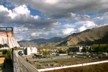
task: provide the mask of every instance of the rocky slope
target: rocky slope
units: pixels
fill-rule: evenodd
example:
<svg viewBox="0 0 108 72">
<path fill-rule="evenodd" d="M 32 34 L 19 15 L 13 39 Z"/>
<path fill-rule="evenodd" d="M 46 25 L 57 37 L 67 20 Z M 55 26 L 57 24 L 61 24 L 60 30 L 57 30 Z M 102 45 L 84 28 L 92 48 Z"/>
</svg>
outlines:
<svg viewBox="0 0 108 72">
<path fill-rule="evenodd" d="M 90 45 L 96 43 L 108 43 L 108 37 L 107 39 L 108 35 L 108 25 L 100 27 L 97 28 L 89 29 L 79 33 L 75 33 L 65 38 L 65 40 L 62 40 L 64 41 L 58 43 L 59 46 L 65 45 L 69 46 L 78 45 Z"/>
</svg>

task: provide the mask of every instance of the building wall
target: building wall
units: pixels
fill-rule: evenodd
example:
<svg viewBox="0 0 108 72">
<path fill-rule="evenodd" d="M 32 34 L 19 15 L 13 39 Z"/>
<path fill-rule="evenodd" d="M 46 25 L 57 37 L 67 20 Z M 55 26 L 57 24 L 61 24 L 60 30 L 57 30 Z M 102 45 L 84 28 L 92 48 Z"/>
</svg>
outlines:
<svg viewBox="0 0 108 72">
<path fill-rule="evenodd" d="M 14 48 L 14 47 L 20 47 L 20 45 L 18 44 L 18 42 L 15 40 L 15 38 L 14 39 L 13 28 L 12 27 L 0 27 L 0 45 L 4 45 L 4 44 L 7 44 L 8 45 L 8 47 L 5 47 L 5 48 Z M 3 48 L 4 48 L 4 47 Z"/>
<path fill-rule="evenodd" d="M 36 54 L 38 53 L 38 51 L 36 47 L 26 47 L 25 51 L 27 52 L 25 52 L 27 55 Z"/>
</svg>

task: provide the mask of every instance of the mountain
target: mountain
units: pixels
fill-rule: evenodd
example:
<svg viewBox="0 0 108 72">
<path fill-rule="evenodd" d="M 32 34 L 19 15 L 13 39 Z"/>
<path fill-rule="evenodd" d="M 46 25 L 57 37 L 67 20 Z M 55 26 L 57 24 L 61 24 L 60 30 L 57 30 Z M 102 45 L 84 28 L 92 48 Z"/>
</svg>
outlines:
<svg viewBox="0 0 108 72">
<path fill-rule="evenodd" d="M 55 37 L 50 39 L 42 39 L 44 38 L 39 39 L 35 39 L 27 41 L 25 40 L 19 42 L 19 44 L 22 46 L 26 46 L 24 45 L 29 46 L 34 46 L 38 44 L 47 44 L 59 46 L 68 46 L 81 45 L 85 45 L 100 44 L 108 44 L 108 25 L 104 26 L 91 29 L 88 29 L 82 32 L 76 33 L 74 33 L 64 38 L 59 37 Z"/>
<path fill-rule="evenodd" d="M 21 46 L 25 46 L 26 44 L 26 46 L 30 45 L 28 46 L 32 45 L 35 46 L 33 45 L 40 44 L 56 44 L 54 43 L 59 42 L 64 39 L 60 37 L 52 37 L 54 38 L 46 39 L 42 39 L 44 38 L 38 39 L 28 40 L 30 41 L 25 40 L 19 41 L 19 43 Z"/>
<path fill-rule="evenodd" d="M 34 39 L 29 41 L 34 42 L 38 44 L 44 44 L 51 43 L 55 43 L 60 41 L 64 39 L 60 37 L 52 37 L 54 38 L 46 39 Z"/>
<path fill-rule="evenodd" d="M 37 44 L 36 43 L 24 40 L 22 41 L 20 41 L 18 42 L 21 47 L 37 47 Z"/>
<path fill-rule="evenodd" d="M 58 43 L 58 46 L 65 46 L 63 45 L 67 46 L 80 45 L 90 45 L 95 43 L 96 44 L 100 44 L 105 43 L 103 44 L 108 43 L 108 25 L 107 25 L 105 26 L 104 26 L 96 28 L 86 30 L 82 32 L 71 34 L 73 35 L 70 35 L 67 37 L 62 41 Z"/>
</svg>

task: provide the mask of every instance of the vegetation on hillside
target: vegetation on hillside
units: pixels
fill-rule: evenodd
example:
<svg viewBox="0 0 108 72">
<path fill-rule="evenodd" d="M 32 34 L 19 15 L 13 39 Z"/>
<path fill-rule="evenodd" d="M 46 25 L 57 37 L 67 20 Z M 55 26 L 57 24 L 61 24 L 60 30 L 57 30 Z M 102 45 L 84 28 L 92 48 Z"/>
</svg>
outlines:
<svg viewBox="0 0 108 72">
<path fill-rule="evenodd" d="M 66 40 L 63 41 L 58 44 L 60 46 L 65 45 L 69 46 L 78 45 L 86 45 L 99 44 L 107 44 L 108 43 L 107 39 L 108 41 L 107 35 L 108 37 L 108 25 L 106 26 L 105 26 L 97 28 L 90 29 L 82 32 L 73 34 L 67 37 Z"/>
</svg>

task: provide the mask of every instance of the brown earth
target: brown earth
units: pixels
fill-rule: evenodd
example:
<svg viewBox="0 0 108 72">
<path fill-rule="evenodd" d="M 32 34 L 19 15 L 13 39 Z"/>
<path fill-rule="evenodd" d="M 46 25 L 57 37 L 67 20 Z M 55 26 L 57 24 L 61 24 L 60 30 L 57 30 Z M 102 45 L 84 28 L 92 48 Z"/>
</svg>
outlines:
<svg viewBox="0 0 108 72">
<path fill-rule="evenodd" d="M 105 64 L 100 64 L 88 66 L 78 67 L 72 68 L 62 69 L 50 71 L 44 71 L 47 72 L 108 72 L 108 63 L 103 63 Z"/>
</svg>

